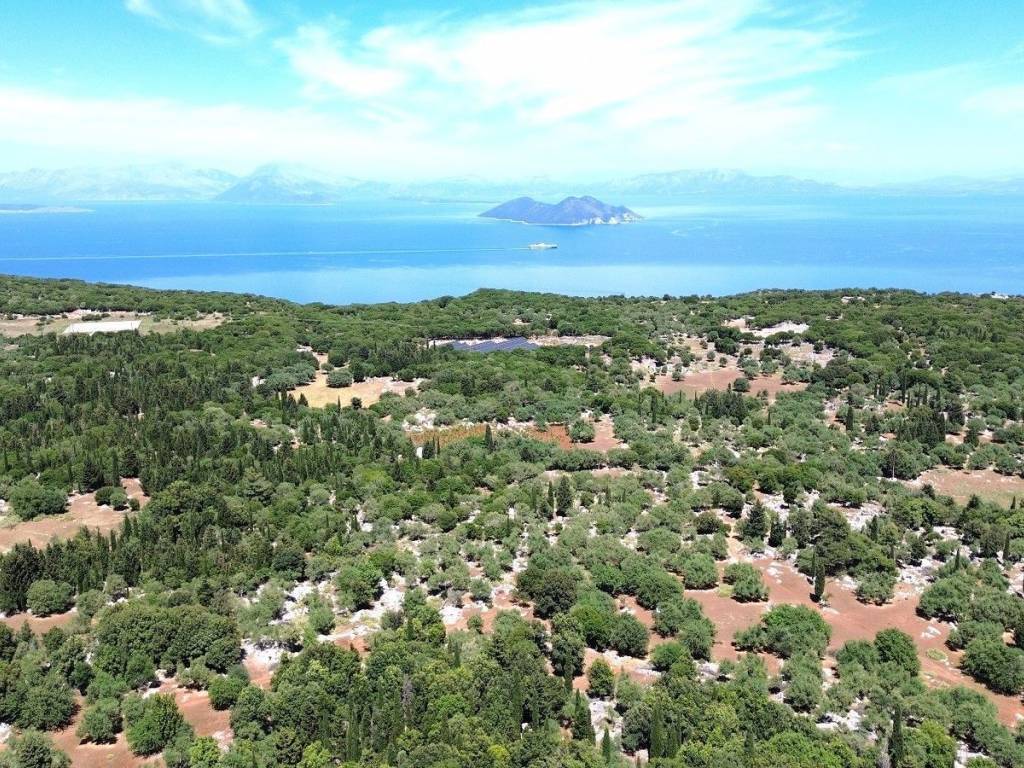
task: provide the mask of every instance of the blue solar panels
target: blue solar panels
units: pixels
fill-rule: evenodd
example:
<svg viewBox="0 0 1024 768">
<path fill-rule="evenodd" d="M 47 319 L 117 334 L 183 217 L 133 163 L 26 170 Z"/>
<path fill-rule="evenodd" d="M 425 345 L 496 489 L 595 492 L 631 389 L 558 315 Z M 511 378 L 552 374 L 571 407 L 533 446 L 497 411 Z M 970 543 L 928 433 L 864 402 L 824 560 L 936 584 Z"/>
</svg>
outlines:
<svg viewBox="0 0 1024 768">
<path fill-rule="evenodd" d="M 539 345 L 535 344 L 524 337 L 514 337 L 502 340 L 489 340 L 471 343 L 467 342 L 456 342 L 451 345 L 452 348 L 461 351 L 484 353 L 488 352 L 538 349 Z"/>
</svg>

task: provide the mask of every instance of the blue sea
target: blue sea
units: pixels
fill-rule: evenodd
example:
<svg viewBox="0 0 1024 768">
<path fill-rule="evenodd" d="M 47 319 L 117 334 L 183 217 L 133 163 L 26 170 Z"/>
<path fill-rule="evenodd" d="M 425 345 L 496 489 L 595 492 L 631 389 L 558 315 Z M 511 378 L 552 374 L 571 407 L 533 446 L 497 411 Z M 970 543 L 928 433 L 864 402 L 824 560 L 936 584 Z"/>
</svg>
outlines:
<svg viewBox="0 0 1024 768">
<path fill-rule="evenodd" d="M 252 292 L 304 302 L 319 301 L 333 303 L 403 301 L 462 294 L 485 287 L 590 295 L 730 294 L 761 288 L 804 288 L 901 287 L 933 292 L 948 291 L 1024 294 L 1024 198 L 956 198 L 850 197 L 788 201 L 783 203 L 626 200 L 646 220 L 623 226 L 537 227 L 477 218 L 490 203 L 375 201 L 323 206 L 250 206 L 214 203 L 80 204 L 88 213 L 0 214 L 0 273 L 127 283 L 151 287 Z M 526 247 L 534 241 L 557 242 L 558 250 L 532 251 Z"/>
</svg>

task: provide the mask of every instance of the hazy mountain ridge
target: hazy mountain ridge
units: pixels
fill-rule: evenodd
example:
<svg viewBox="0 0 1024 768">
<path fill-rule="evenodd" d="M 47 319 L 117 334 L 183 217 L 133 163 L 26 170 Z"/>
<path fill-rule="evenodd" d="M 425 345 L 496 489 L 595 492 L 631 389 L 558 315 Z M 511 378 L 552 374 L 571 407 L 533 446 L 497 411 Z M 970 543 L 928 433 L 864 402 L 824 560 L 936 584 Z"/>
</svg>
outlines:
<svg viewBox="0 0 1024 768">
<path fill-rule="evenodd" d="M 612 181 L 596 185 L 600 189 L 619 194 L 636 194 L 669 196 L 692 195 L 749 194 L 797 195 L 833 193 L 841 189 L 838 185 L 783 175 L 763 176 L 754 176 L 738 170 L 722 169 L 684 170 L 645 174 Z"/>
<path fill-rule="evenodd" d="M 18 202 L 65 201 L 156 201 L 212 199 L 237 181 L 237 177 L 225 171 L 210 168 L 198 169 L 179 164 L 156 164 L 148 165 L 47 170 L 38 169 L 9 173 L 0 173 L 0 200 Z"/>
<path fill-rule="evenodd" d="M 556 204 L 546 204 L 529 197 L 520 197 L 502 204 L 480 214 L 480 217 L 497 219 L 531 224 L 569 226 L 577 226 L 597 224 L 617 224 L 637 221 L 642 218 L 625 206 L 612 206 L 590 196 L 568 197 Z"/>
<path fill-rule="evenodd" d="M 129 201 L 217 201 L 252 204 L 329 204 L 347 201 L 395 198 L 487 202 L 530 196 L 560 199 L 582 190 L 597 195 L 668 197 L 759 197 L 767 199 L 842 194 L 910 195 L 1024 195 L 1024 175 L 1010 175 L 1000 178 L 945 177 L 922 181 L 855 187 L 784 175 L 759 176 L 731 169 L 677 170 L 590 182 L 571 182 L 543 176 L 516 180 L 487 179 L 475 175 L 405 183 L 395 183 L 335 175 L 297 165 L 267 164 L 242 177 L 216 168 L 195 168 L 177 163 L 144 165 L 31 170 L 0 173 L 0 202 L 27 203 Z"/>
</svg>

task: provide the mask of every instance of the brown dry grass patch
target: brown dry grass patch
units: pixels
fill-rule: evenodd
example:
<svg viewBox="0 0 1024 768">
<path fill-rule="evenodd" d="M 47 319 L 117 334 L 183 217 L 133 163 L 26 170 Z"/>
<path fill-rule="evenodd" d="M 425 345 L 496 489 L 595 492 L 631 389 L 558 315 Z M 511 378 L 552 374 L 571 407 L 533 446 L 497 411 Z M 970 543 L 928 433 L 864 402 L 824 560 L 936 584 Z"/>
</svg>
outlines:
<svg viewBox="0 0 1024 768">
<path fill-rule="evenodd" d="M 367 407 L 379 401 L 382 394 L 389 392 L 403 396 L 407 388 L 417 389 L 419 382 L 407 382 L 395 380 L 391 377 L 371 377 L 361 382 L 357 382 L 348 387 L 332 388 L 327 386 L 327 374 L 319 371 L 312 383 L 294 389 L 289 393 L 296 399 L 303 395 L 311 407 L 323 408 L 329 405 L 340 403 L 341 407 L 349 407 L 353 398 L 359 398 L 363 407 Z"/>
<path fill-rule="evenodd" d="M 974 494 L 983 500 L 1009 507 L 1014 498 L 1024 499 L 1024 478 L 1014 475 L 1010 476 L 1000 474 L 991 468 L 979 470 L 957 470 L 944 467 L 930 469 L 923 473 L 914 484 L 919 485 L 930 484 L 939 495 L 949 496 L 961 504 L 967 503 Z"/>
<path fill-rule="evenodd" d="M 69 499 L 67 511 L 61 515 L 38 518 L 22 522 L 13 517 L 4 519 L 9 523 L 0 529 L 0 552 L 8 551 L 17 543 L 30 543 L 37 547 L 44 547 L 51 541 L 71 538 L 84 527 L 105 534 L 118 529 L 126 516 L 131 513 L 127 511 L 117 511 L 109 507 L 96 504 L 94 493 L 72 495 Z M 148 500 L 137 479 L 125 479 L 122 484 L 130 498 L 138 499 L 143 506 Z"/>
</svg>

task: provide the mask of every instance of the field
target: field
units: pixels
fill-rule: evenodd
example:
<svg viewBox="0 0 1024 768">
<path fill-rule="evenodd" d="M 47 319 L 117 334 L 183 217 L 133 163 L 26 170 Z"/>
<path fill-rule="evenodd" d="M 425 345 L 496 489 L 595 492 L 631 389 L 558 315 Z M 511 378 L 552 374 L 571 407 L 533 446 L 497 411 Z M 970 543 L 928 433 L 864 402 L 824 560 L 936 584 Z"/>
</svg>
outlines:
<svg viewBox="0 0 1024 768">
<path fill-rule="evenodd" d="M 343 407 L 349 407 L 353 398 L 358 398 L 364 408 L 377 403 L 385 392 L 403 396 L 407 389 L 416 389 L 419 382 L 405 382 L 386 377 L 371 377 L 361 382 L 356 382 L 347 387 L 332 388 L 327 385 L 326 373 L 318 372 L 316 380 L 307 385 L 301 386 L 291 391 L 292 396 L 297 399 L 303 395 L 311 407 L 321 408 L 338 403 Z"/>
<path fill-rule="evenodd" d="M 726 390 L 738 379 L 744 376 L 739 369 L 727 367 L 714 369 L 704 370 L 684 374 L 680 381 L 674 381 L 669 374 L 660 374 L 656 377 L 655 384 L 664 395 L 672 395 L 682 392 L 687 398 L 699 395 L 709 390 Z M 799 382 L 784 382 L 781 374 L 761 376 L 751 380 L 749 394 L 753 396 L 764 394 L 770 401 L 774 401 L 778 394 L 785 392 L 799 392 L 807 388 L 807 384 Z"/>
<path fill-rule="evenodd" d="M 96 504 L 94 493 L 73 495 L 69 498 L 67 512 L 61 515 L 38 518 L 27 521 L 19 521 L 11 515 L 0 519 L 0 552 L 8 550 L 18 543 L 30 542 L 39 547 L 45 546 L 48 542 L 72 537 L 83 528 L 106 534 L 119 528 L 127 513 Z M 126 479 L 123 484 L 130 498 L 134 498 L 144 505 L 147 499 L 137 479 Z"/>
<path fill-rule="evenodd" d="M 951 497 L 961 504 L 967 503 L 972 496 L 1009 508 L 1015 498 L 1020 502 L 1024 501 L 1024 477 L 1017 475 L 1003 475 L 992 469 L 974 470 L 958 470 L 947 468 L 934 468 L 925 472 L 914 482 L 915 486 L 931 485 L 937 493 Z"/>
<path fill-rule="evenodd" d="M 0 337 L 16 337 L 26 335 L 40 335 L 48 333 L 61 333 L 71 324 L 82 321 L 90 317 L 101 318 L 106 321 L 127 320 L 138 320 L 142 323 L 139 329 L 140 334 L 157 333 L 170 333 L 185 329 L 200 331 L 217 327 L 226 321 L 227 317 L 220 313 L 212 313 L 189 319 L 158 318 L 146 313 L 114 311 L 110 312 L 95 312 L 87 310 L 77 310 L 58 316 L 36 315 L 19 315 L 7 318 L 0 316 Z"/>
</svg>

